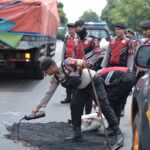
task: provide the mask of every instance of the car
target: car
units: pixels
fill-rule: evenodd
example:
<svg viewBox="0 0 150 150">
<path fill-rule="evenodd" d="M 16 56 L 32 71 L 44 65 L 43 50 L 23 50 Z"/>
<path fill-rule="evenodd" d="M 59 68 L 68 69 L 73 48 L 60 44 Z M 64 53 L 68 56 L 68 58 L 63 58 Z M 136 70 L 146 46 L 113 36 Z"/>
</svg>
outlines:
<svg viewBox="0 0 150 150">
<path fill-rule="evenodd" d="M 87 32 L 91 35 L 93 35 L 99 38 L 100 40 L 104 38 L 107 40 L 105 41 L 109 41 L 110 39 L 110 31 L 109 31 L 107 23 L 103 22 L 102 23 L 100 22 L 85 22 L 85 26 L 87 30 Z"/>
<path fill-rule="evenodd" d="M 133 134 L 132 150 L 150 150 L 150 45 L 141 45 L 138 50 L 135 58 L 135 62 L 137 66 L 145 68 L 147 70 L 144 75 L 144 76 L 141 77 L 136 84 L 135 87 L 132 100 L 131 111 L 131 123 Z"/>
</svg>

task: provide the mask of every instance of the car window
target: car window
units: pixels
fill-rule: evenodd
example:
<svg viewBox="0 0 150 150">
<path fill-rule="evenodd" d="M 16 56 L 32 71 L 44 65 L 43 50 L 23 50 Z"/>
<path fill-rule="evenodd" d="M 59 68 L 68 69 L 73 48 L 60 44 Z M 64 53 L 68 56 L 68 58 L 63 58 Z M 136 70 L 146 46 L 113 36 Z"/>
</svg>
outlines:
<svg viewBox="0 0 150 150">
<path fill-rule="evenodd" d="M 109 35 L 107 31 L 108 30 L 102 29 L 97 29 L 87 28 L 87 33 L 88 31 L 89 35 L 98 37 L 101 41 L 102 38 L 104 38 L 108 40 L 109 40 Z"/>
<path fill-rule="evenodd" d="M 139 64 L 139 65 L 144 67 L 144 66 L 146 67 L 150 67 L 150 46 L 146 45 L 144 47 L 144 45 L 140 47 L 137 54 L 136 59 L 137 64 Z"/>
</svg>

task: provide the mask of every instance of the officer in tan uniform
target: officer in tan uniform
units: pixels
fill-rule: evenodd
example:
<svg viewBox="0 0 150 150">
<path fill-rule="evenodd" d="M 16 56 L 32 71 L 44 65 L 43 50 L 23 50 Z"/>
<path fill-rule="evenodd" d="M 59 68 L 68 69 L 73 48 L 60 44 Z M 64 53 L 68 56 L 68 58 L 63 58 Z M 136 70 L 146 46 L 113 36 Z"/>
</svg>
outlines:
<svg viewBox="0 0 150 150">
<path fill-rule="evenodd" d="M 74 133 L 73 135 L 65 139 L 67 140 L 74 141 L 78 141 L 82 139 L 83 138 L 81 132 L 81 116 L 83 112 L 83 109 L 84 105 L 89 97 L 92 97 L 93 100 L 95 100 L 95 96 L 92 87 L 91 78 L 93 80 L 102 112 L 104 115 L 107 121 L 113 132 L 111 133 L 114 137 L 116 140 L 116 144 L 118 145 L 123 143 L 123 139 L 118 123 L 117 119 L 113 110 L 110 106 L 108 101 L 106 92 L 101 78 L 99 77 L 98 76 L 94 70 L 89 70 L 89 72 L 87 68 L 85 68 L 85 63 L 87 67 L 88 62 L 86 62 L 82 60 L 69 58 L 65 60 L 61 63 L 60 64 L 56 64 L 54 60 L 46 57 L 41 62 L 41 69 L 47 74 L 53 77 L 50 85 L 44 96 L 39 104 L 33 109 L 33 113 L 35 113 L 39 111 L 41 107 L 46 107 L 49 101 L 54 93 L 60 82 L 64 86 L 71 88 L 77 89 L 77 91 L 74 95 L 71 102 L 71 112 L 72 122 Z M 90 77 L 89 73 L 90 71 L 91 77 L 90 79 Z M 120 141 L 119 143 L 117 142 Z"/>
</svg>

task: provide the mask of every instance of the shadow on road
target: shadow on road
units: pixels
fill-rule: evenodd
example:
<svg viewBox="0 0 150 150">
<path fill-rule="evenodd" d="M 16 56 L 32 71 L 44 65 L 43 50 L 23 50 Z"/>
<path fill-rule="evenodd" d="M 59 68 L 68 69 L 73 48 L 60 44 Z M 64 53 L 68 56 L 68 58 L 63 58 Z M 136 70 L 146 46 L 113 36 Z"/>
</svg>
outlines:
<svg viewBox="0 0 150 150">
<path fill-rule="evenodd" d="M 15 91 L 20 92 L 25 92 L 30 91 L 38 84 L 39 84 L 41 80 L 31 79 L 27 78 L 20 72 L 15 73 L 11 72 L 12 73 L 6 73 L 0 72 L 0 91 L 3 92 L 13 92 L 13 91 L 17 92 Z M 15 84 L 15 89 L 14 87 Z"/>
</svg>

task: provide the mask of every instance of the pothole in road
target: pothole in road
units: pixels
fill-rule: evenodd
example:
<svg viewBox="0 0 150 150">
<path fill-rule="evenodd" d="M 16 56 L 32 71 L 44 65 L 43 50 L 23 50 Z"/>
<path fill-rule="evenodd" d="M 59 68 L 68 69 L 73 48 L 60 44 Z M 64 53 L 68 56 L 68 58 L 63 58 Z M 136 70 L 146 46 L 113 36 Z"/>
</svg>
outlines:
<svg viewBox="0 0 150 150">
<path fill-rule="evenodd" d="M 90 149 L 97 150 L 103 150 L 104 148 L 104 137 L 102 137 L 98 136 L 96 131 L 90 132 L 83 132 L 84 140 L 80 142 L 68 142 L 64 141 L 64 138 L 71 135 L 73 132 L 71 125 L 67 123 L 61 122 L 50 122 L 48 123 L 21 123 L 19 129 L 19 141 L 23 142 L 24 144 L 24 146 L 30 146 L 37 147 L 41 150 L 92 150 Z M 18 125 L 19 124 L 15 123 L 11 126 L 8 126 L 7 129 L 10 133 L 6 135 L 5 134 L 6 138 L 10 139 L 14 141 L 18 141 Z"/>
</svg>

